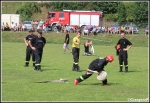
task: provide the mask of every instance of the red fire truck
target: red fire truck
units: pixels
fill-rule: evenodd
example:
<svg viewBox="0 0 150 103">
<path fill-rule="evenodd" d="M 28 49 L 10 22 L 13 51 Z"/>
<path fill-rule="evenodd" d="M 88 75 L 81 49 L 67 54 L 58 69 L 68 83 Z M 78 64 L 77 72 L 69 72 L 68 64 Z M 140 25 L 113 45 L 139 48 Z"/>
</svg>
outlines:
<svg viewBox="0 0 150 103">
<path fill-rule="evenodd" d="M 71 10 L 65 10 L 61 11 L 50 11 L 49 10 L 48 15 L 44 23 L 48 25 L 52 28 L 53 31 L 56 31 L 56 25 L 58 21 L 59 21 L 61 25 L 67 25 L 78 26 L 82 28 L 86 25 L 101 26 L 102 26 L 102 22 L 103 12 L 97 11 L 87 11 Z"/>
</svg>

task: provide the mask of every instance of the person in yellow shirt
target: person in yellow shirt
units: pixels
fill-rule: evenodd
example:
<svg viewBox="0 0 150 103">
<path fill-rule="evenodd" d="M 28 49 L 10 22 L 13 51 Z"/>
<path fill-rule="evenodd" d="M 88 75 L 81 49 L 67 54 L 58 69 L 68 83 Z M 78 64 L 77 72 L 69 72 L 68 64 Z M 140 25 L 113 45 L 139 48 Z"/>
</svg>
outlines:
<svg viewBox="0 0 150 103">
<path fill-rule="evenodd" d="M 80 46 L 81 42 L 80 41 L 81 32 L 79 31 L 78 31 L 76 36 L 73 38 L 72 47 L 72 53 L 74 61 L 73 64 L 72 71 L 74 71 L 81 72 L 80 68 L 78 64 L 79 62 L 79 58 Z"/>
<path fill-rule="evenodd" d="M 125 28 L 123 24 L 121 27 L 121 32 L 125 32 Z"/>
<path fill-rule="evenodd" d="M 9 25 L 7 21 L 5 27 L 8 32 L 10 30 L 10 26 Z"/>
</svg>

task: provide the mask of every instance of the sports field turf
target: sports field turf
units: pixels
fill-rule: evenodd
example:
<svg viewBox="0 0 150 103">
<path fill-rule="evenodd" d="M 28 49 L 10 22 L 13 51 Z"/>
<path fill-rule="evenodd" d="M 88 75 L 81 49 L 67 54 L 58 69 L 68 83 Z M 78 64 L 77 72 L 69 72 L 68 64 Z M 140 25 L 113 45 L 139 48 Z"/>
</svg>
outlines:
<svg viewBox="0 0 150 103">
<path fill-rule="evenodd" d="M 88 66 L 91 61 L 97 57 L 95 56 L 82 56 L 83 48 L 81 49 L 80 56 L 80 67 L 83 72 L 74 72 L 71 70 L 72 66 L 72 60 L 73 62 L 72 56 L 68 50 L 66 54 L 61 54 L 63 50 L 61 44 L 46 44 L 44 50 L 43 57 L 41 65 L 42 65 L 43 72 L 34 71 L 32 66 L 32 62 L 30 61 L 30 67 L 24 67 L 25 51 L 25 43 L 11 43 L 3 42 L 2 45 L 2 83 L 1 81 L 2 89 L 2 101 L 101 101 L 126 101 L 136 99 L 144 99 L 148 98 L 148 47 L 132 47 L 129 51 L 129 72 L 127 73 L 122 72 L 122 73 L 118 72 L 119 69 L 118 64 L 118 59 L 115 55 L 115 51 L 112 46 L 94 46 L 95 50 L 95 54 L 99 55 L 102 57 L 107 54 L 111 54 L 115 56 L 115 61 L 109 64 L 104 68 L 108 74 L 108 82 L 111 86 L 101 86 L 101 82 L 96 79 L 96 74 L 94 74 L 89 78 L 78 85 L 74 86 L 73 82 L 76 78 L 85 73 Z M 61 78 L 67 78 L 69 83 L 53 82 L 43 82 L 45 81 L 54 80 L 58 80 Z"/>
</svg>

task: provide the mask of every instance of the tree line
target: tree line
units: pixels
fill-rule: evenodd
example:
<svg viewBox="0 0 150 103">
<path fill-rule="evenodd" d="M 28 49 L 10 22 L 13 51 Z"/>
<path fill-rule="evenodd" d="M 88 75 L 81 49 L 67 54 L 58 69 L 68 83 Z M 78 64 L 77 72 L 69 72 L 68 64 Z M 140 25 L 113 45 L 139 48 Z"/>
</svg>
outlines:
<svg viewBox="0 0 150 103">
<path fill-rule="evenodd" d="M 16 11 L 16 13 L 21 15 L 22 16 L 22 20 L 32 19 L 31 17 L 33 13 L 41 12 L 41 11 L 40 7 L 45 6 L 47 9 L 55 11 L 62 11 L 63 9 L 72 10 L 89 10 L 102 11 L 104 15 L 105 20 L 108 21 L 112 21 L 120 23 L 123 22 L 129 22 L 144 23 L 148 23 L 148 2 L 104 2 L 100 1 L 102 2 L 43 2 L 39 3 L 35 2 L 24 2 L 24 4 L 19 7 Z"/>
</svg>

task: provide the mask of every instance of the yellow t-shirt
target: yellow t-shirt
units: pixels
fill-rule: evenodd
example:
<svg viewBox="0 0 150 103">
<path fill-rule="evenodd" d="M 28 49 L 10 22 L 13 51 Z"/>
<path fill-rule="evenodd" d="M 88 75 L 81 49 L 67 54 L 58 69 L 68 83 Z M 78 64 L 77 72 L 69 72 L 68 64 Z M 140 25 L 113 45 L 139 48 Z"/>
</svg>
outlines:
<svg viewBox="0 0 150 103">
<path fill-rule="evenodd" d="M 80 48 L 80 44 L 76 45 L 78 44 L 74 44 L 74 42 L 80 43 L 80 38 L 75 37 L 73 38 L 72 47 L 79 48 Z"/>
<path fill-rule="evenodd" d="M 125 30 L 125 26 L 124 28 L 122 25 L 121 30 Z"/>
</svg>

